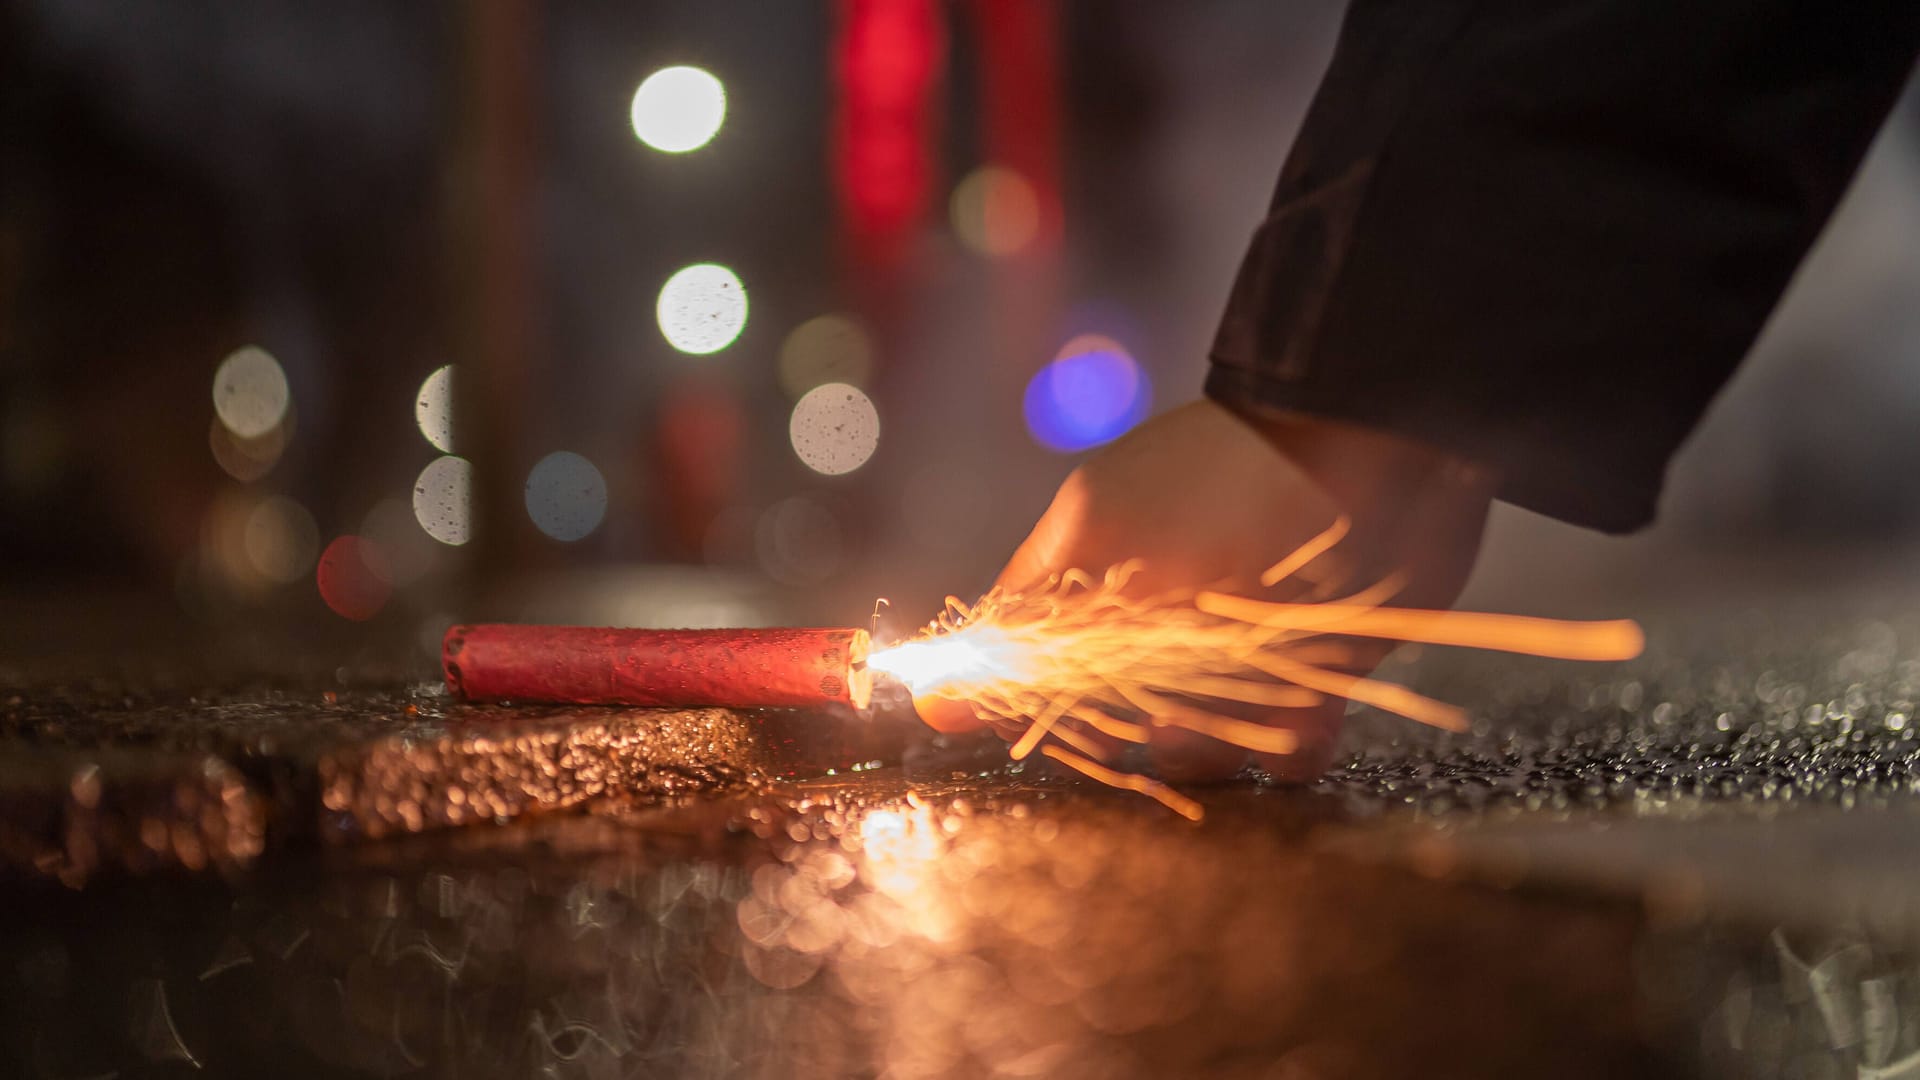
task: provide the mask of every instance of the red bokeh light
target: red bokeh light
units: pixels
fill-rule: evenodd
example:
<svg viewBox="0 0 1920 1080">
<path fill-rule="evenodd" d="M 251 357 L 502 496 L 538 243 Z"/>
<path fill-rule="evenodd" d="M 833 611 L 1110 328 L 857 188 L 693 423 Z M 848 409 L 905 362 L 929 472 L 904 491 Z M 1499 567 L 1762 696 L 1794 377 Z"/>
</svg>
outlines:
<svg viewBox="0 0 1920 1080">
<path fill-rule="evenodd" d="M 945 48 L 944 16 L 933 0 L 842 0 L 834 60 L 838 93 L 835 126 L 835 165 L 843 212 L 858 254 L 870 262 L 886 263 L 894 259 L 922 215 L 932 181 L 931 138 L 933 91 L 942 67 Z"/>
<path fill-rule="evenodd" d="M 392 573 L 386 555 L 377 544 L 361 536 L 343 535 L 330 542 L 319 558 L 316 573 L 317 590 L 329 608 L 344 618 L 361 621 L 371 618 L 383 608 L 393 592 Z"/>
</svg>

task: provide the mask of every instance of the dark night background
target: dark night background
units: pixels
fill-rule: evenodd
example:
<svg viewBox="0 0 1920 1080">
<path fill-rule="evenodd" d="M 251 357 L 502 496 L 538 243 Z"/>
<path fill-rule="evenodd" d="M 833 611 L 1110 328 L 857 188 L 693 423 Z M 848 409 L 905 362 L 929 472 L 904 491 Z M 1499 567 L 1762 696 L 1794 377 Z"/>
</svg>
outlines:
<svg viewBox="0 0 1920 1080">
<path fill-rule="evenodd" d="M 0 546 L 14 593 L 138 591 L 200 624 L 334 627 L 313 576 L 318 553 L 338 536 L 368 536 L 396 585 L 372 624 L 425 637 L 453 611 L 644 623 L 860 620 L 878 595 L 909 621 L 984 581 L 1076 458 L 1038 445 L 1021 411 L 1026 383 L 1077 333 L 1103 333 L 1134 358 L 1147 383 L 1090 437 L 1195 396 L 1225 289 L 1330 48 L 1337 4 L 1064 5 L 1029 19 L 1019 5 L 957 4 L 880 42 L 921 65 L 850 67 L 858 5 L 563 4 L 505 8 L 448 4 L 122 4 L 12 0 L 6 4 L 0 205 Z M 1502 515 L 1480 564 L 1483 601 L 1614 592 L 1672 564 L 1775 549 L 1900 550 L 1920 520 L 1920 368 L 1920 169 L 1913 108 L 1902 108 L 1751 360 L 1685 454 L 1654 531 L 1610 542 L 1517 512 Z M 790 447 L 779 354 L 793 328 L 824 312 L 853 318 L 874 343 L 860 386 L 874 401 L 882 433 L 870 460 L 844 476 L 813 474 Z M 448 363 L 457 369 L 458 452 L 474 464 L 467 544 L 436 544 L 412 519 L 415 478 L 438 456 L 413 423 L 421 380 Z M 726 120 L 713 142 L 688 154 L 657 153 L 636 140 L 627 112 L 638 82 L 672 63 L 705 67 L 726 86 Z M 248 344 L 267 350 L 286 374 L 288 413 L 249 466 L 223 471 L 209 386 L 223 358 Z M 678 266 L 712 261 L 737 272 L 751 300 L 739 338 L 710 356 L 676 353 L 654 323 L 655 294 Z M 1039 163 L 1038 191 L 1060 211 L 1005 255 L 970 247 L 949 208 L 957 183 L 1007 157 Z M 604 480 L 604 515 L 577 541 L 542 535 L 523 503 L 531 468 L 560 449 L 584 456 Z M 910 104 L 904 136 L 848 120 L 860 100 L 900 92 Z M 893 138 L 920 158 L 906 179 L 861 161 L 862 141 Z M 856 205 L 869 188 L 899 204 L 877 227 Z"/>
</svg>

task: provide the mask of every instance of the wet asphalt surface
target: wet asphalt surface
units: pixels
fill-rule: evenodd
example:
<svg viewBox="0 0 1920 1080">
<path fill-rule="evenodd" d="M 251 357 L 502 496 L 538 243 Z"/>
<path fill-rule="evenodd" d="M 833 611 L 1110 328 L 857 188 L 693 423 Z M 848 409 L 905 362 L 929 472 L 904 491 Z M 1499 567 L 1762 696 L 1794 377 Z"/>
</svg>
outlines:
<svg viewBox="0 0 1920 1080">
<path fill-rule="evenodd" d="M 932 742 L 898 717 L 615 710 L 485 710 L 453 705 L 409 666 L 367 662 L 259 677 L 251 659 L 202 676 L 191 663 L 32 659 L 0 664 L 0 855 L 10 916 L 0 944 L 0 1071 L 10 1075 L 749 1076 L 1920 1076 L 1920 832 L 1911 797 L 1920 779 L 1920 614 L 1901 593 L 1804 597 L 1652 617 L 1646 658 L 1604 667 L 1438 652 L 1394 663 L 1390 676 L 1474 710 L 1474 731 L 1451 736 L 1378 715 L 1356 715 L 1335 770 L 1309 788 L 1277 788 L 1254 776 L 1194 792 L 1209 809 L 1196 826 L 1148 801 L 1030 766 L 1009 766 L 993 744 Z"/>
</svg>

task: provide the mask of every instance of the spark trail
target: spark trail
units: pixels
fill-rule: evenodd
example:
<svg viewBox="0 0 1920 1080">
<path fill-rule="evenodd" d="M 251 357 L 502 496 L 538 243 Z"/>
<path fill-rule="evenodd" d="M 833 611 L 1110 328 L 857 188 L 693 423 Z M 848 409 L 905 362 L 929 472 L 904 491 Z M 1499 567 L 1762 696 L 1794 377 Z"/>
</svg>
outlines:
<svg viewBox="0 0 1920 1080">
<path fill-rule="evenodd" d="M 992 590 L 972 605 L 950 596 L 942 613 L 916 636 L 871 654 L 869 667 L 903 682 L 915 695 L 965 702 L 980 719 L 1005 732 L 1017 732 L 1009 754 L 1023 760 L 1036 750 L 1103 783 L 1138 791 L 1197 821 L 1200 804 L 1157 781 L 1111 767 L 1113 742 L 1146 743 L 1154 726 L 1182 728 L 1254 751 L 1285 754 L 1299 749 L 1295 733 L 1241 719 L 1203 704 L 1210 701 L 1278 709 L 1311 707 L 1333 697 L 1361 702 L 1451 731 L 1465 728 L 1464 711 L 1403 687 L 1342 669 L 1353 657 L 1352 638 L 1458 646 L 1577 660 L 1623 660 L 1639 655 L 1645 638 L 1633 621 L 1571 622 L 1519 616 L 1387 607 L 1397 585 L 1390 581 L 1336 601 L 1284 604 L 1213 591 L 1135 598 L 1125 591 L 1136 564 L 1121 564 L 1099 577 L 1071 570 L 1031 591 Z M 1347 530 L 1343 519 L 1266 571 L 1261 584 L 1274 586 L 1336 545 Z"/>
</svg>

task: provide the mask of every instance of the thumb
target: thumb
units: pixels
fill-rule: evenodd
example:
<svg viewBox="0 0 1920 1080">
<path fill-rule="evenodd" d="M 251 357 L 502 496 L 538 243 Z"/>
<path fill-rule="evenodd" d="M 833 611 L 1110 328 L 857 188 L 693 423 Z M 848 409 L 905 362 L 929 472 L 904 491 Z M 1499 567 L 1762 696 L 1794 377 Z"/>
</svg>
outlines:
<svg viewBox="0 0 1920 1080">
<path fill-rule="evenodd" d="M 941 733 L 961 733 L 979 729 L 983 724 L 969 703 L 953 699 L 930 695 L 916 695 L 912 701 L 914 710 L 926 725 Z"/>
</svg>

